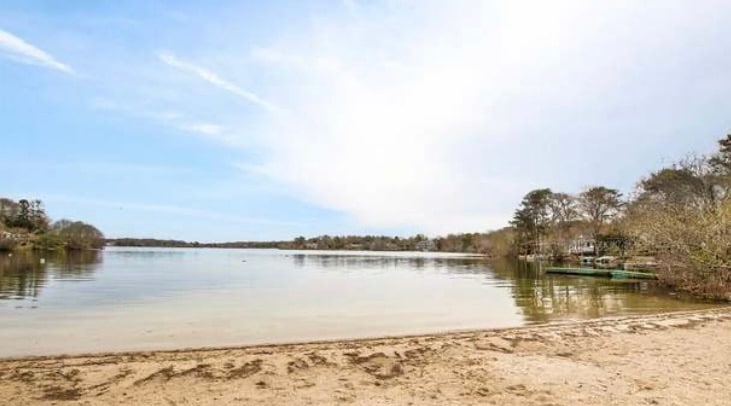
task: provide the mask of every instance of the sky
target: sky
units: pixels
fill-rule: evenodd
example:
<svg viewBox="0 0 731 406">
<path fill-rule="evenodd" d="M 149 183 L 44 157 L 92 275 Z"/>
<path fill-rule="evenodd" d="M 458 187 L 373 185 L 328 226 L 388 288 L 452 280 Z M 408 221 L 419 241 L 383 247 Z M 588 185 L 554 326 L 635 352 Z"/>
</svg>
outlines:
<svg viewBox="0 0 731 406">
<path fill-rule="evenodd" d="M 73 2 L 6 0 L 0 2 L 0 196 L 41 199 L 52 219 L 68 218 L 92 222 L 109 237 L 148 237 L 208 241 L 289 239 L 301 235 L 342 234 L 435 235 L 496 229 L 506 225 L 524 194 L 537 187 L 576 193 L 591 185 L 606 185 L 630 194 L 639 178 L 690 153 L 712 153 L 718 139 L 731 131 L 731 2 L 723 1 L 396 1 L 77 1 Z"/>
</svg>

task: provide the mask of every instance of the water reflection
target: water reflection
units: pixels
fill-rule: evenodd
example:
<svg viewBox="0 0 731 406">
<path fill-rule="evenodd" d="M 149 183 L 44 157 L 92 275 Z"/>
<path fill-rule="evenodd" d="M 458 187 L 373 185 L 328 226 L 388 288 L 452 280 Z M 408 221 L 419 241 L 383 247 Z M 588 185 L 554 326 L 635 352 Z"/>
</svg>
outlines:
<svg viewBox="0 0 731 406">
<path fill-rule="evenodd" d="M 526 323 L 539 323 L 564 319 L 586 319 L 613 315 L 678 310 L 710 306 L 703 303 L 686 301 L 673 297 L 669 292 L 650 281 L 616 280 L 600 278 L 546 274 L 539 264 L 511 260 L 490 261 L 477 257 L 427 257 L 395 255 L 391 256 L 299 253 L 291 255 L 295 266 L 301 268 L 314 267 L 341 273 L 347 273 L 369 269 L 389 270 L 434 271 L 461 278 L 481 279 L 484 285 L 489 285 L 484 294 L 491 295 L 490 288 L 499 287 L 509 289 L 517 307 L 523 316 Z"/>
<path fill-rule="evenodd" d="M 98 251 L 73 251 L 75 252 L 44 253 L 30 252 L 0 253 L 0 300 L 37 298 L 50 279 L 77 280 L 89 280 L 102 262 L 102 254 Z"/>
<path fill-rule="evenodd" d="M 150 249 L 135 247 L 116 247 L 113 251 L 116 258 L 131 260 L 137 262 L 141 259 L 145 260 L 158 259 L 183 259 L 186 257 L 196 256 L 197 252 L 193 249 L 188 250 L 173 248 Z"/>
<path fill-rule="evenodd" d="M 595 318 L 610 315 L 646 312 L 681 310 L 690 307 L 704 307 L 704 304 L 685 301 L 672 297 L 667 290 L 650 281 L 614 280 L 607 278 L 555 275 L 546 275 L 538 264 L 514 261 L 499 261 L 490 265 L 497 278 L 503 280 L 511 289 L 517 306 L 521 308 L 527 322 L 534 323 L 546 322 L 551 320 L 572 318 Z"/>
<path fill-rule="evenodd" d="M 111 247 L 102 252 L 85 252 L 57 255 L 22 253 L 0 257 L 0 355 L 36 355 L 53 353 L 236 345 L 269 342 L 297 341 L 424 333 L 447 330 L 510 327 L 555 320 L 706 307 L 710 305 L 676 300 L 651 282 L 627 281 L 619 283 L 606 279 L 552 276 L 526 263 L 490 262 L 478 257 L 413 253 L 368 253 L 222 249 L 134 248 Z"/>
<path fill-rule="evenodd" d="M 392 268 L 418 270 L 426 268 L 445 271 L 454 274 L 483 274 L 490 271 L 485 260 L 480 257 L 434 257 L 395 255 L 384 256 L 347 254 L 289 254 L 293 261 L 294 265 L 299 268 L 310 267 L 328 268 L 339 271 L 346 271 L 354 269 L 387 269 Z"/>
<path fill-rule="evenodd" d="M 478 257 L 446 257 L 393 254 L 384 256 L 371 253 L 363 255 L 345 253 L 275 252 L 263 253 L 266 258 L 289 258 L 294 268 L 335 275 L 359 275 L 365 272 L 413 272 L 445 275 L 451 278 L 475 280 L 486 286 L 484 294 L 489 297 L 495 288 L 508 289 L 525 322 L 536 323 L 568 318 L 592 318 L 615 314 L 681 309 L 701 305 L 678 300 L 650 281 L 617 281 L 612 279 L 547 275 L 536 264 L 513 261 L 488 262 Z M 121 248 L 114 251 L 115 269 L 127 269 L 128 280 L 118 280 L 119 285 L 107 289 L 121 297 L 132 297 L 150 285 L 151 292 L 192 292 L 199 289 L 236 284 L 236 278 L 248 278 L 252 281 L 267 277 L 262 273 L 247 273 L 241 267 L 242 277 L 230 273 L 215 276 L 208 271 L 203 279 L 190 277 L 179 264 L 186 261 L 197 270 L 201 266 L 191 260 L 197 257 L 202 264 L 211 264 L 228 256 L 229 252 L 185 250 L 146 250 Z M 0 255 L 0 300 L 36 299 L 51 280 L 78 281 L 93 280 L 94 274 L 102 265 L 103 254 L 97 250 L 54 254 L 27 252 Z M 150 268 L 142 274 L 131 273 L 133 264 L 147 264 Z M 164 277 L 154 270 L 162 266 L 175 272 Z M 134 277 L 141 283 L 134 287 Z M 163 282 L 172 286 L 158 285 Z M 410 292 L 404 292 L 406 298 Z"/>
</svg>

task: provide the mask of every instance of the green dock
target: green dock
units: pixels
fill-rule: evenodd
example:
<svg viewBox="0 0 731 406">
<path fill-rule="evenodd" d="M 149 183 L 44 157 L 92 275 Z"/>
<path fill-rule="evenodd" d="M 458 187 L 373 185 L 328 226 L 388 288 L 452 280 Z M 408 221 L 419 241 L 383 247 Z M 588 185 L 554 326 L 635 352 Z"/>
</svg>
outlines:
<svg viewBox="0 0 731 406">
<path fill-rule="evenodd" d="M 648 272 L 643 272 L 620 270 L 611 270 L 611 277 L 617 279 L 647 279 L 654 280 L 658 279 L 656 274 Z"/>
<path fill-rule="evenodd" d="M 591 268 L 565 268 L 556 267 L 552 268 L 547 268 L 545 273 L 554 274 L 576 275 L 585 276 L 603 277 L 618 279 L 647 279 L 654 280 L 658 278 L 654 273 L 618 270 L 595 269 Z"/>
</svg>

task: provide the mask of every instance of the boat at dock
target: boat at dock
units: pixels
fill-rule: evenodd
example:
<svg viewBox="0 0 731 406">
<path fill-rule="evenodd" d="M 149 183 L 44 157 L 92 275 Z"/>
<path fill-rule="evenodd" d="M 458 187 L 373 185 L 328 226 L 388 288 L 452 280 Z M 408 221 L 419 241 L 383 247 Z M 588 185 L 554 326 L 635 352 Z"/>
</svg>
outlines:
<svg viewBox="0 0 731 406">
<path fill-rule="evenodd" d="M 589 268 L 571 268 L 554 267 L 545 269 L 547 274 L 559 274 L 572 275 L 587 276 L 602 277 L 618 279 L 645 279 L 654 280 L 658 278 L 654 273 L 620 270 L 599 269 Z"/>
</svg>

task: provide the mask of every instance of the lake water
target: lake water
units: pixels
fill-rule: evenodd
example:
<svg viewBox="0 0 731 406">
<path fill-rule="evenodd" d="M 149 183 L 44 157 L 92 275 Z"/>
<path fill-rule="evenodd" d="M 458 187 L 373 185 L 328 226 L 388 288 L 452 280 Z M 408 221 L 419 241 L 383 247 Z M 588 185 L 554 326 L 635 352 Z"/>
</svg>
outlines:
<svg viewBox="0 0 731 406">
<path fill-rule="evenodd" d="M 605 279 L 546 275 L 531 266 L 505 263 L 488 264 L 483 258 L 447 254 L 415 253 L 335 252 L 260 250 L 131 248 L 111 247 L 102 252 L 86 252 L 53 257 L 37 254 L 0 254 L 0 357 L 8 356 L 235 345 L 425 333 L 452 330 L 508 327 L 562 320 L 648 312 L 703 308 L 711 305 L 678 300 L 648 281 L 617 282 Z"/>
</svg>

